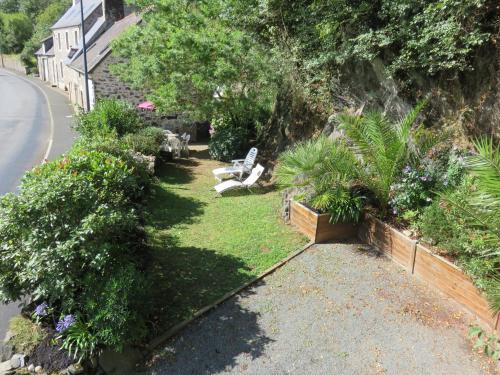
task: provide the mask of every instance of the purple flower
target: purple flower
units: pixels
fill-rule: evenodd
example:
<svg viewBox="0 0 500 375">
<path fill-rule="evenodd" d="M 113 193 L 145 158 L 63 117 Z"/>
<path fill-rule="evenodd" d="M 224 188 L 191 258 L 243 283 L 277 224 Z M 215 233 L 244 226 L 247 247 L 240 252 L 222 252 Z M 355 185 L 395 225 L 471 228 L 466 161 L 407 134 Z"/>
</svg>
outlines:
<svg viewBox="0 0 500 375">
<path fill-rule="evenodd" d="M 71 315 L 67 315 L 62 319 L 60 319 L 56 326 L 56 331 L 60 333 L 64 332 L 65 331 L 72 326 L 75 322 L 76 321 L 74 316 L 70 314 Z"/>
<path fill-rule="evenodd" d="M 48 315 L 47 314 L 48 303 L 44 302 L 35 307 L 34 313 L 35 315 L 40 317 Z"/>
</svg>

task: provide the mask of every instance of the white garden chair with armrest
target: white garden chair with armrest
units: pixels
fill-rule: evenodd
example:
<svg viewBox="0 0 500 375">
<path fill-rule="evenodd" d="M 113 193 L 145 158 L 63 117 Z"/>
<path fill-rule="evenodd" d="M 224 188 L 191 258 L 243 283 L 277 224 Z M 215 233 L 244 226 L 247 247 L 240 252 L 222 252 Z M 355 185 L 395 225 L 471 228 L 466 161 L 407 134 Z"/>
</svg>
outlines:
<svg viewBox="0 0 500 375">
<path fill-rule="evenodd" d="M 187 134 L 182 138 L 181 143 L 181 151 L 185 153 L 188 158 L 189 156 L 189 146 L 188 146 L 190 139 L 190 134 Z"/>
<path fill-rule="evenodd" d="M 229 167 L 224 167 L 213 170 L 213 174 L 218 181 L 222 181 L 222 176 L 227 175 L 231 175 L 241 180 L 244 173 L 251 173 L 253 167 L 258 153 L 258 148 L 251 148 L 247 155 L 245 159 L 238 159 L 232 160 L 233 165 Z"/>
<path fill-rule="evenodd" d="M 229 180 L 222 182 L 214 187 L 217 193 L 221 194 L 229 190 L 244 188 L 250 189 L 253 185 L 255 185 L 258 180 L 264 171 L 265 168 L 262 165 L 258 164 L 255 168 L 253 168 L 251 173 L 249 177 L 248 177 L 243 181 L 233 180 Z"/>
</svg>

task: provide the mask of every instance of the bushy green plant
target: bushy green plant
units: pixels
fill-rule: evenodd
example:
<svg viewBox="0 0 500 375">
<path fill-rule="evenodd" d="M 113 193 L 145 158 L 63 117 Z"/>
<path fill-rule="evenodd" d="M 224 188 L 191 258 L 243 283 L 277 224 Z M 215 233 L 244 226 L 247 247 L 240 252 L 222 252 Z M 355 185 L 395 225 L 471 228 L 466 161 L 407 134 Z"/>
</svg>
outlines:
<svg viewBox="0 0 500 375">
<path fill-rule="evenodd" d="M 209 151 L 210 155 L 213 159 L 227 162 L 233 159 L 243 157 L 248 150 L 249 144 L 248 133 L 246 129 L 239 127 L 229 126 L 225 126 L 216 128 L 215 132 L 212 136 L 209 143 Z"/>
<path fill-rule="evenodd" d="M 131 149 L 142 154 L 147 155 L 158 156 L 160 149 L 160 147 L 164 140 L 164 133 L 161 128 L 153 127 L 148 127 L 143 129 L 142 129 L 135 133 L 129 133 L 123 137 L 123 142 L 127 148 Z"/>
<path fill-rule="evenodd" d="M 386 212 L 390 198 L 390 187 L 395 182 L 400 170 L 410 155 L 408 146 L 412 133 L 412 127 L 425 103 L 420 101 L 406 116 L 396 123 L 392 123 L 385 115 L 379 112 L 370 112 L 364 115 L 353 115 L 345 113 L 339 116 L 340 126 L 345 132 L 351 144 L 351 149 L 361 160 L 362 165 L 359 171 L 362 181 L 376 196 L 379 202 L 379 206 L 383 214 Z"/>
<path fill-rule="evenodd" d="M 325 137 L 319 137 L 318 139 L 306 141 L 296 145 L 280 155 L 276 173 L 279 185 L 286 188 L 297 187 L 305 188 L 310 193 L 303 196 L 305 203 L 318 210 L 330 213 L 332 222 L 358 222 L 363 206 L 363 200 L 355 186 L 358 175 L 358 168 L 356 159 L 349 149 L 338 142 L 333 141 Z"/>
<path fill-rule="evenodd" d="M 421 171 L 414 169 L 407 165 L 402 172 L 402 176 L 397 183 L 391 185 L 391 197 L 389 204 L 391 207 L 394 215 L 398 215 L 410 210 L 415 210 L 425 206 L 432 202 L 433 193 L 431 191 L 435 184 L 433 178 L 426 172 L 422 173 Z"/>
<path fill-rule="evenodd" d="M 109 152 L 78 146 L 74 150 L 58 160 L 39 166 L 25 176 L 18 195 L 8 194 L 0 200 L 0 300 L 13 301 L 28 294 L 38 301 L 45 301 L 56 314 L 70 314 L 90 326 L 101 347 L 106 346 L 119 349 L 124 343 L 135 340 L 143 334 L 143 314 L 147 314 L 146 307 L 136 305 L 146 292 L 143 259 L 145 255 L 144 234 L 140 227 L 140 203 L 147 189 L 141 167 L 131 159 L 123 159 Z"/>
<path fill-rule="evenodd" d="M 144 126 L 141 121 L 136 110 L 126 102 L 112 99 L 102 99 L 97 102 L 94 109 L 89 112 L 79 112 L 75 126 L 77 131 L 84 137 L 92 138 L 110 136 L 116 136 L 121 137 L 129 133 L 134 133 L 138 131 Z"/>
<path fill-rule="evenodd" d="M 476 285 L 485 291 L 489 299 L 493 311 L 499 311 L 500 302 L 498 290 L 500 285 L 499 281 L 500 257 L 494 253 L 498 250 L 498 242 L 492 240 L 491 228 L 474 221 L 468 216 L 467 211 L 470 207 L 470 199 L 476 194 L 477 184 L 471 177 L 465 179 L 463 184 L 457 188 L 444 194 L 444 199 L 437 200 L 423 210 L 415 225 L 424 240 L 431 243 L 446 254 L 454 257 L 458 263 L 473 279 Z"/>
</svg>

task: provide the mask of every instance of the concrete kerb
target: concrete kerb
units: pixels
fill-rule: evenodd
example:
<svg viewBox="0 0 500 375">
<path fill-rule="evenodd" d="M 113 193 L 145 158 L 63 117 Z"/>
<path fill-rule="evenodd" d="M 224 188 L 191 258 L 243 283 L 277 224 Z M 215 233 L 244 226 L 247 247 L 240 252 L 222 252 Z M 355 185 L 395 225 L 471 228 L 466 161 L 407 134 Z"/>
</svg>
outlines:
<svg viewBox="0 0 500 375">
<path fill-rule="evenodd" d="M 191 317 L 176 325 L 160 336 L 150 341 L 146 348 L 146 351 L 151 352 L 174 336 L 187 326 L 219 305 L 236 295 L 256 282 L 259 281 L 283 266 L 315 244 L 310 242 L 283 260 L 269 268 L 259 275 L 249 281 L 227 293 L 216 301 L 200 309 Z"/>
</svg>

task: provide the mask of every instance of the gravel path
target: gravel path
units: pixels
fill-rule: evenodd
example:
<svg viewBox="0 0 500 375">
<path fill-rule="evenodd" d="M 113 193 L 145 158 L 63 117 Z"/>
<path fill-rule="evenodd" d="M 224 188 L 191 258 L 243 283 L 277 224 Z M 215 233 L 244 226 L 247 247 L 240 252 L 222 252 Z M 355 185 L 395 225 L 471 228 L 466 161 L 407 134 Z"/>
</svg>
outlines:
<svg viewBox="0 0 500 375">
<path fill-rule="evenodd" d="M 149 375 L 226 374 L 425 374 L 469 375 L 494 373 L 487 361 L 473 352 L 466 337 L 467 319 L 453 303 L 417 281 L 390 261 L 364 246 L 343 244 L 316 245 L 244 293 L 234 297 L 191 325 L 162 349 L 150 362 Z"/>
</svg>

